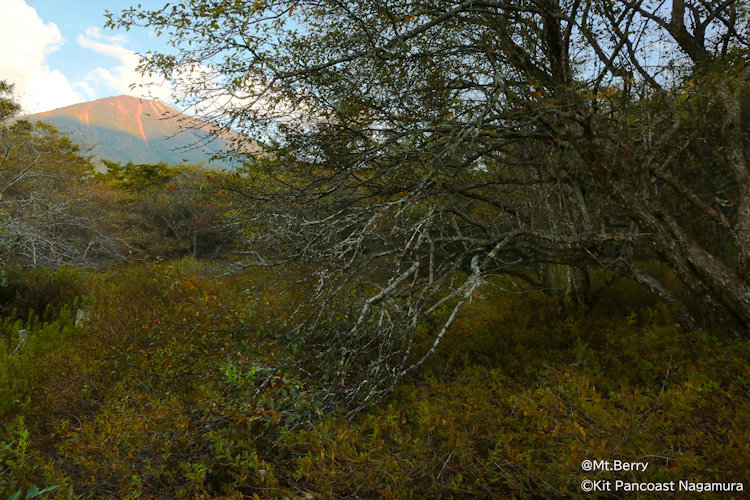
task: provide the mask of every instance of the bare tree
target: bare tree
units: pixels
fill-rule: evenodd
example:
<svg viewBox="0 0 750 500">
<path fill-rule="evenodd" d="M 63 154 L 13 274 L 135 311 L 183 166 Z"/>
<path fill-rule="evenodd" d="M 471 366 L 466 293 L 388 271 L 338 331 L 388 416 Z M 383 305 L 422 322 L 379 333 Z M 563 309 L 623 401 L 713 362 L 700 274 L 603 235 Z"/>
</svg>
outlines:
<svg viewBox="0 0 750 500">
<path fill-rule="evenodd" d="M 745 335 L 750 324 L 750 177 L 748 173 L 748 4 L 743 1 L 612 1 L 546 0 L 382 1 L 240 2 L 195 0 L 153 11 L 131 9 L 110 17 L 109 27 L 150 26 L 171 38 L 178 55 L 145 54 L 140 66 L 182 85 L 186 103 L 198 106 L 217 127 L 233 127 L 251 138 L 265 137 L 268 155 L 251 161 L 251 176 L 239 190 L 255 254 L 265 263 L 295 260 L 316 266 L 318 307 L 309 322 L 342 320 L 325 342 L 338 345 L 337 378 L 330 398 L 360 403 L 381 393 L 425 361 L 436 348 L 460 308 L 493 275 L 514 275 L 541 289 L 556 289 L 573 305 L 586 299 L 588 268 L 608 269 L 637 281 L 679 309 L 681 321 L 689 328 L 698 322 L 735 335 Z M 657 259 L 670 268 L 690 294 L 686 303 L 634 262 L 633 255 Z M 421 320 L 438 311 L 444 317 L 427 349 L 415 353 L 415 335 Z"/>
<path fill-rule="evenodd" d="M 69 264 L 93 265 L 105 258 L 109 259 L 118 255 L 120 245 L 112 234 L 110 225 L 101 209 L 103 193 L 97 190 L 92 177 L 93 167 L 70 140 L 60 135 L 54 127 L 41 123 L 33 124 L 23 120 L 10 121 L 20 108 L 13 106 L 9 95 L 12 87 L 5 83 L 3 89 L 8 96 L 4 98 L 9 110 L 0 123 L 0 206 L 5 259 L 32 266 L 57 266 Z"/>
</svg>

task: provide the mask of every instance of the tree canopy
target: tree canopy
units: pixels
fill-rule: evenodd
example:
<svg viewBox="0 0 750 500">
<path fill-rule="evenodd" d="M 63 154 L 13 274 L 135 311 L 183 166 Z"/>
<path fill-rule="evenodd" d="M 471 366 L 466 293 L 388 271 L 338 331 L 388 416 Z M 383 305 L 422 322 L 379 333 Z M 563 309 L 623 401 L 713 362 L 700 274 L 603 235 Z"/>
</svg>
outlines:
<svg viewBox="0 0 750 500">
<path fill-rule="evenodd" d="M 248 163 L 248 174 L 239 188 L 249 243 L 262 264 L 297 261 L 314 267 L 318 281 L 312 296 L 319 306 L 307 324 L 325 320 L 338 324 L 328 341 L 339 343 L 338 377 L 331 397 L 357 402 L 380 394 L 429 357 L 462 306 L 496 275 L 510 275 L 556 295 L 568 306 L 586 304 L 589 269 L 604 269 L 633 279 L 679 309 L 685 327 L 703 326 L 742 337 L 750 325 L 750 160 L 748 148 L 750 49 L 747 1 L 675 1 L 483 0 L 281 1 L 185 0 L 154 10 L 135 8 L 108 15 L 110 28 L 148 26 L 170 39 L 174 54 L 145 53 L 140 66 L 143 72 L 160 74 L 177 85 L 183 99 L 216 125 L 265 140 L 267 155 L 251 158 L 241 146 L 234 153 Z M 421 322 L 437 315 L 442 321 L 433 328 L 434 342 L 428 352 L 411 352 Z M 659 260 L 677 277 L 684 293 L 672 289 L 661 275 L 648 272 L 639 261 Z"/>
</svg>

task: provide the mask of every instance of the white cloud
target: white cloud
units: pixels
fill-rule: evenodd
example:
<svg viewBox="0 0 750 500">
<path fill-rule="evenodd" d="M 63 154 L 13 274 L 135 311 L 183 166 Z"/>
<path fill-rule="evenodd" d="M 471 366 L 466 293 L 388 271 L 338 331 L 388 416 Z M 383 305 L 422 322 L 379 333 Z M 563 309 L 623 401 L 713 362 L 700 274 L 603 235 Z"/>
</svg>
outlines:
<svg viewBox="0 0 750 500">
<path fill-rule="evenodd" d="M 106 34 L 92 25 L 76 35 L 74 46 L 69 42 L 64 48 L 66 58 L 77 57 L 79 62 L 88 60 L 97 61 L 81 76 L 62 73 L 67 67 L 51 68 L 47 56 L 63 47 L 66 41 L 57 25 L 40 18 L 36 10 L 27 4 L 27 0 L 0 0 L 0 78 L 15 84 L 14 98 L 22 105 L 24 113 L 40 112 L 98 98 L 119 94 L 158 99 L 169 105 L 173 105 L 173 89 L 183 94 L 194 82 L 204 80 L 215 83 L 214 95 L 200 106 L 192 106 L 187 110 L 211 115 L 227 107 L 246 105 L 253 95 L 229 95 L 222 87 L 219 77 L 208 67 L 198 64 L 177 73 L 174 87 L 161 78 L 144 76 L 136 70 L 140 57 L 129 47 L 130 41 L 125 34 Z M 94 52 L 106 58 L 92 57 Z"/>
<path fill-rule="evenodd" d="M 85 28 L 84 33 L 86 37 L 98 39 L 106 41 L 112 43 L 118 43 L 125 44 L 129 42 L 129 40 L 126 34 L 106 35 L 102 33 L 100 28 L 93 26 Z"/>
<path fill-rule="evenodd" d="M 171 103 L 172 90 L 170 85 L 162 80 L 141 75 L 136 69 L 139 61 L 139 56 L 133 51 L 123 45 L 129 41 L 124 35 L 106 36 L 98 28 L 90 27 L 85 30 L 84 34 L 78 36 L 76 42 L 82 47 L 117 60 L 119 64 L 110 68 L 97 67 L 87 73 L 84 79 L 87 84 L 91 86 L 105 85 L 120 94 L 124 94 L 147 98 L 156 98 L 167 104 Z"/>
<path fill-rule="evenodd" d="M 300 123 L 309 125 L 325 121 L 325 116 L 305 102 L 306 93 L 298 91 L 296 97 L 291 100 L 284 94 L 265 85 L 249 76 L 245 78 L 244 82 L 231 92 L 223 82 L 222 75 L 203 64 L 185 65 L 175 72 L 174 85 L 177 95 L 189 96 L 184 102 L 192 104 L 182 111 L 188 114 L 206 117 L 212 120 L 222 121 L 221 117 L 229 113 L 242 110 L 247 116 L 261 116 L 279 123 Z M 190 89 L 200 88 L 198 97 Z"/>
<path fill-rule="evenodd" d="M 89 99 L 95 99 L 97 95 L 97 91 L 84 81 L 78 81 L 73 84 L 74 88 L 78 89 Z"/>
<path fill-rule="evenodd" d="M 21 105 L 25 114 L 44 111 L 114 94 L 126 94 L 141 97 L 154 97 L 166 103 L 171 103 L 171 87 L 163 81 L 141 76 L 136 70 L 139 58 L 135 52 L 127 47 L 129 40 L 125 34 L 104 35 L 98 27 L 89 27 L 75 39 L 81 48 L 109 57 L 114 60 L 111 65 L 107 64 L 91 69 L 80 80 L 74 81 L 58 69 L 50 67 L 46 57 L 61 48 L 66 42 L 56 23 L 42 21 L 35 9 L 27 4 L 25 0 L 0 0 L 0 78 L 15 84 L 14 97 Z"/>
<path fill-rule="evenodd" d="M 24 112 L 36 112 L 76 103 L 84 100 L 62 72 L 50 68 L 45 61 L 47 55 L 59 49 L 65 43 L 61 32 L 54 23 L 45 23 L 38 15 L 36 10 L 26 4 L 24 0 L 1 0 L 0 5 L 0 45 L 3 49 L 0 58 L 0 77 L 15 84 L 15 97 L 22 106 Z"/>
</svg>

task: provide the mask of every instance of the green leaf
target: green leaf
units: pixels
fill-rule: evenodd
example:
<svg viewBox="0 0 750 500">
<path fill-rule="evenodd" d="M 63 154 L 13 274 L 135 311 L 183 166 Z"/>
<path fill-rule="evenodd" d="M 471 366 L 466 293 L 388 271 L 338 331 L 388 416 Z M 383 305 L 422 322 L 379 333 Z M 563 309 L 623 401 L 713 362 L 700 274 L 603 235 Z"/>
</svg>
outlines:
<svg viewBox="0 0 750 500">
<path fill-rule="evenodd" d="M 41 490 L 35 485 L 32 485 L 27 492 L 26 497 L 25 495 L 25 500 L 33 499 L 45 493 L 56 489 L 60 487 L 60 485 L 56 485 L 47 487 Z M 18 493 L 20 493 L 20 489 L 19 491 Z"/>
</svg>

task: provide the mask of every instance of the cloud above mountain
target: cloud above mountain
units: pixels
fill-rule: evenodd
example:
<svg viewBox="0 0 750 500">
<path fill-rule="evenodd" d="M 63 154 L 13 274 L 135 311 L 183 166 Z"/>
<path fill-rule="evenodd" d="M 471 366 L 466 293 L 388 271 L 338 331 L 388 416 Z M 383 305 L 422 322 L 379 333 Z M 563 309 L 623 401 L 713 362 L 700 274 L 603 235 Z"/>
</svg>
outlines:
<svg viewBox="0 0 750 500">
<path fill-rule="evenodd" d="M 166 82 L 142 76 L 136 70 L 139 58 L 135 50 L 129 47 L 131 41 L 124 34 L 106 35 L 97 27 L 76 28 L 71 38 L 75 38 L 75 42 L 67 41 L 57 23 L 44 21 L 36 10 L 25 0 L 0 0 L 0 46 L 3 50 L 0 59 L 0 78 L 15 84 L 15 95 L 25 112 L 38 112 L 113 94 L 128 94 L 140 97 L 153 97 L 167 103 L 171 103 L 171 87 Z M 71 52 L 78 51 L 78 60 L 96 60 L 95 66 L 78 73 L 55 67 L 50 63 L 50 56 L 64 48 Z"/>
<path fill-rule="evenodd" d="M 61 102 L 72 103 L 82 100 L 81 94 L 61 71 L 50 68 L 46 61 L 48 55 L 60 48 L 65 42 L 58 26 L 53 22 L 46 23 L 38 16 L 36 11 L 23 0 L 1 0 L 0 5 L 0 45 L 3 49 L 0 59 L 0 77 L 14 84 L 17 98 L 25 110 L 38 110 L 56 106 Z"/>
<path fill-rule="evenodd" d="M 125 47 L 128 38 L 123 35 L 106 36 L 97 27 L 89 27 L 84 33 L 76 38 L 76 42 L 82 47 L 117 60 L 120 64 L 110 67 L 97 67 L 86 74 L 84 78 L 85 82 L 90 85 L 105 84 L 120 94 L 129 94 L 141 97 L 152 97 L 166 103 L 171 102 L 171 86 L 166 82 L 140 75 L 136 69 L 139 61 L 137 53 Z"/>
</svg>

